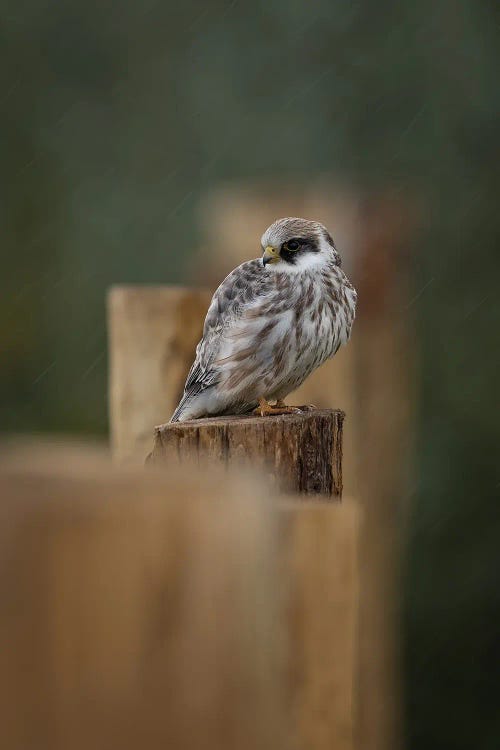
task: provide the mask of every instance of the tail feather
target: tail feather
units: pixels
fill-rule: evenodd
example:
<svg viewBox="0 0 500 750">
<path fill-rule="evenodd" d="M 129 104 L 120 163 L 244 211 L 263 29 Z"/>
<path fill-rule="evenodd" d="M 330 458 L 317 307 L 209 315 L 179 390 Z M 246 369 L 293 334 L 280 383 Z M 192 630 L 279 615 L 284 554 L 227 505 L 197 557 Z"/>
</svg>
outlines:
<svg viewBox="0 0 500 750">
<path fill-rule="evenodd" d="M 187 394 L 184 394 L 175 410 L 170 419 L 170 423 L 182 421 L 181 418 L 184 411 L 186 410 L 187 404 L 190 398 Z"/>
</svg>

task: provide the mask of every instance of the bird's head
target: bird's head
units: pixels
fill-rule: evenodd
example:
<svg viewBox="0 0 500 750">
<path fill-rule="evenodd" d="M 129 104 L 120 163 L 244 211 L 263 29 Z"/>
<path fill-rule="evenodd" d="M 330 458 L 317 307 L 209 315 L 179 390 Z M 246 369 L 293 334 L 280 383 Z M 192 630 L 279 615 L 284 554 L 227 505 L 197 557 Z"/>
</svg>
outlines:
<svg viewBox="0 0 500 750">
<path fill-rule="evenodd" d="M 336 249 L 332 238 L 328 231 L 321 223 L 300 218 L 282 218 L 274 222 L 264 233 L 261 240 L 263 250 L 262 261 L 264 266 L 276 266 L 276 270 L 293 272 L 319 267 L 329 262 L 340 266 L 340 257 Z"/>
</svg>

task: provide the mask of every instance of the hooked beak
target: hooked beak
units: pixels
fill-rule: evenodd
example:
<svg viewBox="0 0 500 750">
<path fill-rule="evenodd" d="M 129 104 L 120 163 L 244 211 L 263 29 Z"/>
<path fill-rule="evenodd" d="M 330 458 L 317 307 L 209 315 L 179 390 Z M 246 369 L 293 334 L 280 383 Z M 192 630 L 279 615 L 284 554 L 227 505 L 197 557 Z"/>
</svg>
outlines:
<svg viewBox="0 0 500 750">
<path fill-rule="evenodd" d="M 263 267 L 269 263 L 276 263 L 280 260 L 280 256 L 278 251 L 273 246 L 267 245 L 263 253 L 262 259 Z"/>
</svg>

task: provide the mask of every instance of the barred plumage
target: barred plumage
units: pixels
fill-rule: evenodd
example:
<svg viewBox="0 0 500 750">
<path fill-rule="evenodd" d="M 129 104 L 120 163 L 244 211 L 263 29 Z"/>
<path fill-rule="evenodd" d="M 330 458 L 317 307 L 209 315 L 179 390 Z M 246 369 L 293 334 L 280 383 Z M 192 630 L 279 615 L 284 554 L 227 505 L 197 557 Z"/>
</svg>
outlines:
<svg viewBox="0 0 500 750">
<path fill-rule="evenodd" d="M 256 407 L 260 400 L 281 401 L 294 390 L 318 367 L 348 341 L 355 315 L 356 293 L 340 266 L 340 258 L 329 232 L 319 223 L 297 218 L 278 219 L 262 236 L 263 258 L 243 263 L 230 273 L 215 292 L 206 317 L 202 338 L 196 350 L 196 357 L 187 379 L 183 396 L 170 421 L 180 421 L 207 416 L 245 413 Z"/>
</svg>

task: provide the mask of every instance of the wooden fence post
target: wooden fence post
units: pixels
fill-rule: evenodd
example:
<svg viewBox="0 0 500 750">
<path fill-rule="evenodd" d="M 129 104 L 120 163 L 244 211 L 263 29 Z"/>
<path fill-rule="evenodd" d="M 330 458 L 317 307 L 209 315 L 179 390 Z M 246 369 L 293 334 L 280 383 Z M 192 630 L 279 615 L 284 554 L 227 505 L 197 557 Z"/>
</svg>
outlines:
<svg viewBox="0 0 500 750">
<path fill-rule="evenodd" d="M 96 746 L 124 750 L 140 747 L 221 750 L 328 750 L 353 750 L 353 707 L 357 641 L 359 512 L 354 503 L 295 502 L 269 497 L 269 487 L 251 475 L 190 466 L 169 467 L 167 483 L 163 472 L 111 467 L 96 454 L 59 447 L 51 451 L 30 446 L 11 462 L 0 460 L 0 644 L 0 698 L 4 718 L 0 726 L 0 746 L 15 750 L 28 747 L 81 750 Z"/>
<path fill-rule="evenodd" d="M 355 746 L 356 686 L 359 580 L 358 561 L 360 520 L 359 507 L 348 499 L 344 504 L 331 504 L 316 502 L 306 504 L 290 503 L 285 512 L 285 565 L 290 593 L 287 631 L 289 635 L 289 669 L 291 688 L 292 712 L 298 750 L 352 750 Z"/>
<path fill-rule="evenodd" d="M 322 495 L 339 500 L 342 493 L 342 428 L 344 416 L 343 412 L 332 410 L 315 410 L 298 414 L 270 417 L 250 416 L 201 419 L 180 423 L 166 424 L 156 428 L 153 450 L 148 463 L 174 466 L 186 460 L 216 461 L 228 466 L 237 466 L 241 463 L 247 463 L 255 471 L 260 471 L 278 482 L 280 490 L 308 495 Z"/>
<path fill-rule="evenodd" d="M 287 740 L 284 661 L 286 648 L 280 615 L 283 589 L 278 561 L 276 503 L 270 503 L 259 482 L 218 472 L 170 471 L 168 488 L 155 471 L 110 467 L 91 458 L 60 449 L 39 459 L 32 448 L 11 465 L 0 464 L 0 701 L 2 708 L 0 746 L 9 750 L 87 750 L 98 747 L 120 750 L 180 748 L 187 750 L 286 750 Z"/>
<path fill-rule="evenodd" d="M 119 286 L 111 289 L 108 295 L 109 367 L 109 402 L 111 445 L 114 457 L 122 462 L 136 462 L 142 464 L 151 447 L 153 427 L 160 421 L 170 417 L 181 396 L 186 376 L 194 358 L 196 345 L 201 337 L 204 318 L 212 295 L 205 290 L 162 286 Z"/>
<path fill-rule="evenodd" d="M 400 722 L 402 694 L 399 654 L 400 620 L 399 597 L 402 534 L 408 511 L 408 487 L 413 480 L 410 467 L 414 432 L 415 391 L 414 384 L 416 344 L 410 317 L 411 305 L 419 299 L 409 297 L 410 258 L 408 249 L 414 245 L 416 223 L 415 208 L 398 192 L 392 195 L 379 191 L 365 202 L 360 229 L 362 239 L 358 261 L 358 312 L 356 326 L 356 423 L 358 427 L 357 454 L 359 497 L 364 519 L 360 549 L 359 700 L 357 726 L 357 744 L 375 750 L 397 749 L 403 744 Z"/>
</svg>

